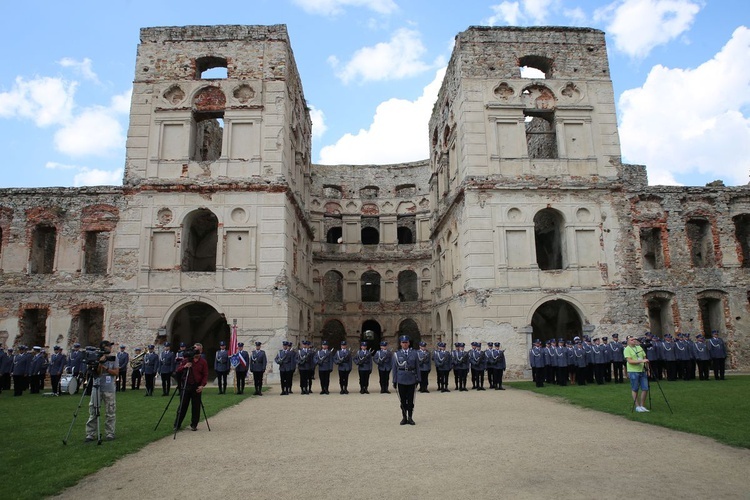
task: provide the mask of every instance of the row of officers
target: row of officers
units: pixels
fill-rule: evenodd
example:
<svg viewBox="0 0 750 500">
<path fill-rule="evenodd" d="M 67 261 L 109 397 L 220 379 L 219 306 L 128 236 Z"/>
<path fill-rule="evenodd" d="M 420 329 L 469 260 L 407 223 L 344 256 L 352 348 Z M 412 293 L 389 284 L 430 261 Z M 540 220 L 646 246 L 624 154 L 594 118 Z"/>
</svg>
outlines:
<svg viewBox="0 0 750 500">
<path fill-rule="evenodd" d="M 591 383 L 603 384 L 611 382 L 622 383 L 625 364 L 623 353 L 625 345 L 619 341 L 619 334 L 613 334 L 611 343 L 607 337 L 591 339 L 587 336 L 574 337 L 573 341 L 558 339 L 547 340 L 545 347 L 538 338 L 529 353 L 529 364 L 532 369 L 532 377 L 537 387 L 543 387 L 544 383 L 563 385 L 571 384 L 584 385 Z M 718 331 L 713 331 L 709 340 L 699 333 L 693 342 L 689 334 L 678 333 L 676 337 L 668 334 L 662 339 L 648 332 L 638 340 L 649 361 L 650 378 L 660 380 L 665 378 L 669 381 L 694 379 L 697 367 L 699 380 L 709 380 L 709 371 L 713 368 L 715 380 L 724 380 L 727 354 L 725 343 L 720 337 Z"/>
</svg>

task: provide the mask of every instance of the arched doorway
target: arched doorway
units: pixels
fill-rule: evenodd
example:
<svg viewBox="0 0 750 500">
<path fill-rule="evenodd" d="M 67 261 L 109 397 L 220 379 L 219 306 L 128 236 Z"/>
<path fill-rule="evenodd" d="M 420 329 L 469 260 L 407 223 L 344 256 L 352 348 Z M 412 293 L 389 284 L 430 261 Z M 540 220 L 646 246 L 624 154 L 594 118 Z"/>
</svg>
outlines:
<svg viewBox="0 0 750 500">
<path fill-rule="evenodd" d="M 337 320 L 330 320 L 324 325 L 322 332 L 322 340 L 328 341 L 329 345 L 331 349 L 336 349 L 340 348 L 341 341 L 346 340 L 346 332 L 342 323 Z"/>
<path fill-rule="evenodd" d="M 171 334 L 173 346 L 178 346 L 180 342 L 184 342 L 189 346 L 195 343 L 202 343 L 209 367 L 209 373 L 211 377 L 216 376 L 213 370 L 215 354 L 219 349 L 219 342 L 224 340 L 229 346 L 230 336 L 229 326 L 224 316 L 216 311 L 212 306 L 199 302 L 192 302 L 184 306 L 175 312 L 171 320 L 171 326 L 167 329 Z"/>
<path fill-rule="evenodd" d="M 379 345 L 382 338 L 382 329 L 380 324 L 374 320 L 367 320 L 362 323 L 360 342 L 361 341 L 367 342 L 367 348 L 375 351 L 379 350 Z"/>
<path fill-rule="evenodd" d="M 546 302 L 539 306 L 534 313 L 531 321 L 534 339 L 541 339 L 543 343 L 546 339 L 561 338 L 568 340 L 572 340 L 575 336 L 581 336 L 582 332 L 582 321 L 576 308 L 565 300 L 558 299 Z"/>
<path fill-rule="evenodd" d="M 421 339 L 421 335 L 417 324 L 412 318 L 407 318 L 400 323 L 398 331 L 396 336 L 407 335 L 410 337 L 410 347 L 416 347 Z"/>
</svg>

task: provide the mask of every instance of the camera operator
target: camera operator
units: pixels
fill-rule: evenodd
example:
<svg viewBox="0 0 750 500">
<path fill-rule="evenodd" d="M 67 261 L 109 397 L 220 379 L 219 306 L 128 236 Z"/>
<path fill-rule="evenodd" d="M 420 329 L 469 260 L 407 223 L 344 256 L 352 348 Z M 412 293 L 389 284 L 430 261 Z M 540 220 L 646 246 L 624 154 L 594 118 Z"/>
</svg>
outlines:
<svg viewBox="0 0 750 500">
<path fill-rule="evenodd" d="M 648 360 L 644 351 L 636 337 L 629 335 L 627 338 L 627 346 L 624 350 L 623 355 L 626 361 L 626 368 L 630 381 L 633 401 L 635 405 L 635 412 L 650 412 L 645 407 L 645 400 L 649 390 L 647 372 L 647 368 Z M 640 401 L 638 398 L 638 392 L 640 388 Z"/>
<path fill-rule="evenodd" d="M 202 392 L 207 383 L 208 377 L 208 365 L 206 360 L 202 356 L 200 350 L 195 350 L 191 353 L 186 353 L 176 371 L 181 374 L 183 382 L 183 388 L 178 415 L 175 423 L 174 430 L 179 430 L 186 415 L 188 404 L 191 404 L 191 419 L 190 430 L 196 431 L 200 416 L 200 412 L 202 404 Z M 183 374 L 187 370 L 187 377 Z"/>
<path fill-rule="evenodd" d="M 115 387 L 115 381 L 119 373 L 119 368 L 115 356 L 111 354 L 111 345 L 110 341 L 102 340 L 100 344 L 99 356 L 97 364 L 88 366 L 88 370 L 96 370 L 89 376 L 99 378 L 98 385 L 92 391 L 89 406 L 90 415 L 86 425 L 86 442 L 94 441 L 97 437 L 97 413 L 95 405 L 100 408 L 103 406 L 105 410 L 105 432 L 107 442 L 115 439 L 116 410 Z"/>
</svg>

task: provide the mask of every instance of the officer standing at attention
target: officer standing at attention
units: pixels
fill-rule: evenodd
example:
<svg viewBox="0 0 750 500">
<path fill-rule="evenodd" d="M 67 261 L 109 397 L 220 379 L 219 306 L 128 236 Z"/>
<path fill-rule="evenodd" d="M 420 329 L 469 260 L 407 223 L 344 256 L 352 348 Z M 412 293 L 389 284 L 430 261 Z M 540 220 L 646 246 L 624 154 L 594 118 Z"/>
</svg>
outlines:
<svg viewBox="0 0 750 500">
<path fill-rule="evenodd" d="M 320 395 L 329 394 L 329 390 L 330 374 L 333 368 L 333 353 L 329 348 L 328 341 L 324 340 L 323 339 L 321 349 L 316 352 L 315 357 L 315 363 L 318 367 L 318 370 L 320 381 L 321 390 Z"/>
<path fill-rule="evenodd" d="M 438 341 L 437 348 L 433 353 L 433 360 L 436 368 L 438 389 L 441 393 L 450 392 L 448 388 L 448 380 L 451 367 L 451 355 L 446 350 L 446 343 Z"/>
<path fill-rule="evenodd" d="M 159 356 L 154 351 L 155 346 L 153 344 L 149 344 L 147 348 L 148 350 L 143 359 L 143 363 L 142 367 L 145 378 L 146 392 L 144 397 L 153 396 L 155 381 L 155 377 L 158 372 Z"/>
<path fill-rule="evenodd" d="M 301 390 L 301 394 L 306 395 L 311 393 L 312 382 L 314 371 L 314 353 L 311 347 L 311 342 L 307 340 L 301 341 L 302 347 L 297 354 L 297 364 L 299 372 L 299 381 Z"/>
<path fill-rule="evenodd" d="M 126 346 L 121 344 L 119 347 L 120 350 L 117 354 L 116 360 L 118 364 L 118 377 L 116 383 L 116 392 L 123 392 L 126 390 L 127 380 L 127 367 L 129 363 L 129 355 L 126 351 Z"/>
<path fill-rule="evenodd" d="M 462 342 L 458 342 L 454 344 L 456 348 L 452 353 L 452 362 L 456 386 L 456 390 L 463 392 L 468 391 L 466 387 L 469 367 L 469 363 L 468 354 L 465 350 L 465 343 Z"/>
<path fill-rule="evenodd" d="M 715 380 L 725 380 L 725 365 L 727 354 L 724 341 L 719 336 L 719 332 L 716 330 L 711 331 L 712 337 L 708 342 L 709 353 L 713 366 L 714 376 Z"/>
<path fill-rule="evenodd" d="M 31 360 L 29 371 L 30 390 L 30 394 L 39 394 L 41 387 L 41 378 L 45 376 L 45 371 L 43 371 L 44 357 L 40 346 L 34 346 L 33 348 L 34 354 Z"/>
<path fill-rule="evenodd" d="M 53 353 L 50 360 L 49 369 L 52 387 L 53 395 L 58 397 L 60 394 L 60 380 L 66 364 L 66 357 L 63 353 L 61 347 L 56 345 L 53 349 Z"/>
<path fill-rule="evenodd" d="M 393 387 L 398 390 L 402 419 L 399 425 L 416 425 L 413 419 L 414 403 L 416 388 L 419 378 L 419 361 L 417 353 L 409 347 L 410 341 L 409 336 L 404 335 L 399 338 L 401 348 L 393 355 L 392 380 Z"/>
<path fill-rule="evenodd" d="M 291 394 L 293 376 L 297 363 L 294 351 L 291 349 L 292 343 L 288 341 L 282 341 L 282 348 L 278 353 L 274 361 L 279 365 L 279 369 L 281 382 L 282 395 L 286 395 Z"/>
<path fill-rule="evenodd" d="M 170 350 L 170 342 L 164 342 L 164 349 L 160 356 L 159 371 L 161 378 L 163 392 L 162 396 L 168 396 L 171 389 L 171 377 L 176 368 L 176 362 L 175 353 Z"/>
<path fill-rule="evenodd" d="M 138 366 L 133 369 L 131 373 L 131 390 L 139 390 L 141 382 L 142 377 L 143 363 L 141 362 Z M 141 347 L 137 347 L 134 351 L 134 358 L 140 355 L 142 351 Z"/>
<path fill-rule="evenodd" d="M 431 356 L 426 347 L 426 342 L 420 340 L 419 345 L 419 349 L 417 352 L 419 363 L 419 392 L 424 393 L 429 393 L 428 386 L 429 378 L 429 374 L 431 370 Z"/>
<path fill-rule="evenodd" d="M 536 387 L 544 387 L 545 371 L 545 359 L 544 352 L 541 346 L 541 339 L 535 339 L 534 344 L 529 353 L 529 363 L 532 370 L 532 378 L 535 383 Z"/>
<path fill-rule="evenodd" d="M 352 356 L 347 346 L 347 342 L 345 340 L 341 342 L 341 348 L 334 356 L 333 361 L 338 367 L 340 394 L 348 394 L 348 381 L 352 366 Z"/>
<path fill-rule="evenodd" d="M 227 385 L 227 376 L 230 370 L 230 363 L 228 351 L 226 349 L 226 344 L 224 341 L 220 341 L 220 350 L 216 352 L 215 359 L 214 368 L 217 375 L 217 380 L 219 388 L 219 394 L 225 394 Z"/>
<path fill-rule="evenodd" d="M 27 352 L 27 346 L 21 344 L 18 348 L 19 353 L 15 355 L 12 372 L 13 378 L 14 396 L 21 396 L 28 386 L 28 382 L 31 360 L 31 354 Z"/>
<path fill-rule="evenodd" d="M 244 392 L 245 382 L 250 363 L 250 358 L 248 353 L 244 349 L 244 343 L 240 342 L 237 344 L 238 348 L 237 355 L 244 361 L 244 365 L 241 361 L 235 368 L 235 375 L 237 390 L 237 394 L 243 394 Z"/>
<path fill-rule="evenodd" d="M 10 390 L 11 385 L 10 381 L 13 364 L 13 348 L 8 348 L 7 353 L 3 353 L 0 347 L 0 393 L 4 390 Z"/>
<path fill-rule="evenodd" d="M 262 396 L 262 390 L 263 376 L 266 370 L 267 364 L 266 352 L 261 349 L 262 343 L 259 341 L 255 341 L 255 349 L 250 356 L 250 362 L 249 366 L 254 380 L 254 385 L 255 391 L 253 395 Z"/>
<path fill-rule="evenodd" d="M 472 349 L 469 353 L 469 362 L 471 366 L 472 382 L 472 389 L 480 391 L 484 391 L 484 374 L 486 367 L 486 360 L 484 352 L 481 349 L 481 342 L 471 342 Z"/>
<path fill-rule="evenodd" d="M 610 351 L 609 355 L 612 365 L 612 374 L 615 383 L 623 383 L 623 376 L 624 358 L 622 354 L 623 347 L 619 340 L 619 334 L 615 333 L 612 336 L 612 342 L 606 345 Z"/>
<path fill-rule="evenodd" d="M 390 374 L 392 367 L 392 353 L 388 349 L 388 345 L 387 341 L 380 341 L 380 350 L 373 356 L 374 360 L 378 367 L 380 390 L 381 394 L 385 393 L 389 394 L 388 385 Z"/>
<path fill-rule="evenodd" d="M 502 385 L 503 377 L 507 366 L 504 352 L 506 351 L 501 348 L 501 342 L 495 342 L 493 351 L 496 358 L 494 377 L 495 390 L 506 390 Z"/>
<path fill-rule="evenodd" d="M 360 350 L 353 357 L 353 362 L 357 365 L 359 378 L 360 394 L 369 394 L 368 388 L 369 386 L 369 380 L 372 370 L 372 358 L 370 350 L 368 349 L 367 342 L 360 342 Z"/>
<path fill-rule="evenodd" d="M 80 350 L 81 345 L 77 342 L 73 344 L 73 348 L 68 357 L 68 373 L 72 374 L 77 380 L 79 388 L 83 386 L 83 375 L 82 371 L 83 363 L 83 354 Z"/>
</svg>

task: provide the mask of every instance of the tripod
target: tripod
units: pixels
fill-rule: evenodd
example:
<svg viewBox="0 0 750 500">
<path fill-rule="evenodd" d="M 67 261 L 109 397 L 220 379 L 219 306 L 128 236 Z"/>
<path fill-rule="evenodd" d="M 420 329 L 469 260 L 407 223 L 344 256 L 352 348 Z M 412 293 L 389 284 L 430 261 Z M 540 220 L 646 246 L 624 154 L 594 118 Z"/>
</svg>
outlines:
<svg viewBox="0 0 750 500">
<path fill-rule="evenodd" d="M 655 382 L 661 393 L 663 398 L 669 409 L 671 414 L 673 414 L 673 411 L 669 402 L 664 392 L 658 379 L 654 373 L 653 381 Z M 652 408 L 652 402 L 651 391 L 649 390 L 648 394 L 649 404 L 649 408 Z M 647 379 L 650 379 L 651 370 L 649 365 L 646 370 L 647 375 Z M 631 414 L 635 410 L 636 404 L 636 398 L 634 398 L 632 407 L 631 408 Z"/>
<path fill-rule="evenodd" d="M 180 395 L 179 404 L 176 412 L 174 428 L 174 434 L 173 439 L 175 439 L 179 428 L 180 414 L 183 407 L 185 395 L 187 391 L 187 383 L 191 369 L 189 366 L 184 372 L 181 383 L 176 386 L 163 412 L 154 429 L 155 432 L 167 411 L 176 393 L 179 391 Z M 209 432 L 211 431 L 203 403 L 201 398 L 200 403 L 206 425 Z"/>
<path fill-rule="evenodd" d="M 96 419 L 97 439 L 97 444 L 101 445 L 102 441 L 100 429 L 100 410 L 99 377 L 94 377 L 94 371 L 90 370 L 87 376 L 86 387 L 92 387 L 90 400 L 94 410 L 94 415 Z M 67 442 L 80 410 L 84 399 L 86 396 L 86 391 L 84 390 L 78 405 L 75 411 L 71 424 L 67 433 L 62 443 L 67 446 Z"/>
</svg>

